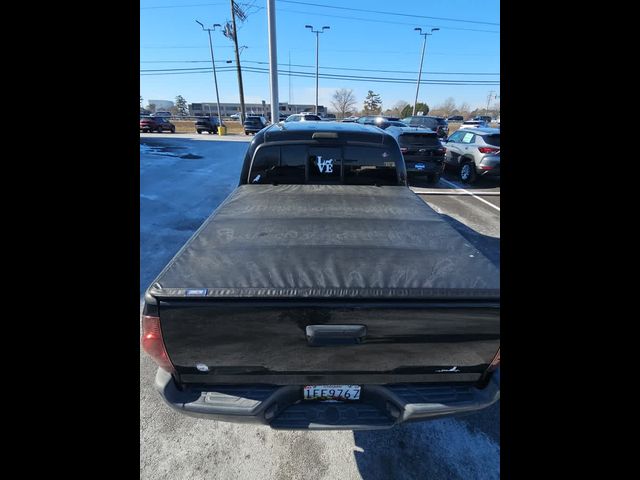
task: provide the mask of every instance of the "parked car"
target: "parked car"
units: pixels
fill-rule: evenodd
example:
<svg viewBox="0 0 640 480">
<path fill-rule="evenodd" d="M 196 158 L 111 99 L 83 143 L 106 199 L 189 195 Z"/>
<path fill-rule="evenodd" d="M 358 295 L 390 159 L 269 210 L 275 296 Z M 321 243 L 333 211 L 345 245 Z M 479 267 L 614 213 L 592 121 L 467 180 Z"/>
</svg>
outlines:
<svg viewBox="0 0 640 480">
<path fill-rule="evenodd" d="M 140 131 L 147 133 L 150 132 L 156 132 L 160 133 L 164 131 L 170 131 L 171 133 L 175 133 L 175 126 L 164 117 L 144 117 L 140 119 Z"/>
<path fill-rule="evenodd" d="M 151 283 L 144 295 L 141 347 L 159 367 L 152 382 L 166 404 L 180 414 L 223 421 L 267 425 L 277 429 L 382 429 L 413 421 L 423 421 L 482 409 L 498 401 L 500 394 L 500 270 L 446 220 L 407 187 L 404 161 L 397 141 L 381 130 L 355 124 L 332 122 L 287 122 L 273 124 L 257 134 L 246 151 L 237 188 L 209 217 Z"/>
<path fill-rule="evenodd" d="M 463 122 L 464 120 L 463 116 L 458 115 L 454 115 L 447 118 L 447 122 Z"/>
<path fill-rule="evenodd" d="M 285 122 L 311 121 L 322 121 L 321 117 L 317 115 L 308 113 L 303 113 L 299 114 L 294 114 L 290 115 L 286 118 Z"/>
<path fill-rule="evenodd" d="M 492 117 L 487 115 L 478 115 L 473 118 L 473 120 L 483 121 L 488 124 L 492 122 Z"/>
<path fill-rule="evenodd" d="M 214 116 L 204 117 L 198 118 L 195 122 L 195 128 L 198 134 L 201 134 L 204 130 L 212 134 L 218 133 L 218 127 L 220 124 L 218 117 Z"/>
<path fill-rule="evenodd" d="M 350 116 L 342 119 L 342 122 L 356 122 L 359 117 L 357 116 Z"/>
<path fill-rule="evenodd" d="M 172 113 L 167 111 L 158 111 L 156 112 L 151 114 L 150 116 L 153 117 L 159 117 L 170 118 L 172 117 Z"/>
<path fill-rule="evenodd" d="M 461 181 L 468 184 L 474 183 L 478 177 L 485 176 L 500 177 L 500 129 L 485 127 L 477 127 L 475 128 L 462 128 L 453 133 L 445 142 L 446 151 L 445 160 L 446 166 L 457 170 Z"/>
<path fill-rule="evenodd" d="M 467 120 L 461 124 L 460 128 L 478 128 L 489 127 L 489 125 L 483 120 Z"/>
<path fill-rule="evenodd" d="M 235 121 L 239 120 L 241 115 L 239 114 L 241 113 L 238 113 L 230 115 L 230 119 L 235 120 Z"/>
<path fill-rule="evenodd" d="M 247 116 L 243 124 L 245 135 L 249 135 L 250 133 L 254 134 L 266 127 L 268 123 L 267 119 L 263 116 Z"/>
<path fill-rule="evenodd" d="M 444 168 L 444 161 L 446 149 L 442 144 L 436 133 L 431 130 L 418 127 L 396 126 L 389 126 L 385 131 L 394 137 L 398 143 L 405 162 L 408 180 L 415 179 L 425 179 L 430 183 L 435 184 L 439 181 Z"/>
<path fill-rule="evenodd" d="M 403 119 L 399 120 L 410 126 L 428 128 L 436 132 L 439 138 L 447 138 L 449 130 L 447 121 L 443 117 L 439 117 L 420 115 L 404 117 Z"/>
<path fill-rule="evenodd" d="M 406 123 L 402 122 L 401 123 L 397 117 L 379 116 L 364 116 L 357 119 L 355 123 L 359 123 L 367 125 L 373 125 L 383 129 L 385 129 L 392 125 L 401 127 L 404 126 L 408 126 Z"/>
</svg>

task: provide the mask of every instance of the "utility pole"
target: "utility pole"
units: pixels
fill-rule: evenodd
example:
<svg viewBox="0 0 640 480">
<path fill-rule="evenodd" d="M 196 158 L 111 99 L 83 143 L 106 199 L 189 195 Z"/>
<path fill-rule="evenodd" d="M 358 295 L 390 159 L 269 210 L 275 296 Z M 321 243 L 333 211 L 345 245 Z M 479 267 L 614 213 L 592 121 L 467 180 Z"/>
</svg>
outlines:
<svg viewBox="0 0 640 480">
<path fill-rule="evenodd" d="M 271 102 L 271 120 L 272 124 L 278 123 L 280 118 L 279 113 L 278 82 L 277 50 L 276 39 L 276 23 L 275 0 L 267 0 L 268 34 L 269 32 L 269 56 L 270 78 Z"/>
<path fill-rule="evenodd" d="M 495 91 L 490 91 L 487 98 L 487 105 L 485 114 L 488 115 L 489 107 L 491 98 L 494 93 L 495 95 Z"/>
<path fill-rule="evenodd" d="M 233 33 L 233 39 L 235 47 L 235 53 L 239 87 L 239 92 L 241 111 L 241 123 L 243 123 L 246 117 L 245 110 L 245 106 L 244 97 L 242 76 L 238 44 L 236 23 L 235 14 L 235 5 L 234 0 L 230 0 L 231 8 L 232 25 Z"/>
<path fill-rule="evenodd" d="M 426 38 L 428 35 L 432 35 L 432 33 L 422 33 L 422 28 L 417 27 L 413 30 L 420 32 L 418 33 L 424 37 L 423 42 L 421 57 L 419 72 L 419 74 L 416 86 L 416 92 L 414 104 L 413 109 L 412 116 L 415 116 L 417 107 L 419 89 L 423 64 L 425 50 L 426 48 Z M 439 30 L 439 28 L 432 28 L 431 31 L 432 32 Z"/>
<path fill-rule="evenodd" d="M 316 86 L 315 109 L 315 114 L 318 115 L 318 102 L 319 80 L 319 34 L 324 32 L 325 28 L 327 30 L 331 28 L 328 26 L 323 26 L 321 30 L 314 30 L 311 25 L 305 25 L 305 28 L 310 28 L 311 32 L 316 34 Z"/>
<path fill-rule="evenodd" d="M 218 116 L 218 120 L 221 126 L 222 124 L 222 120 L 220 106 L 217 79 L 215 63 L 211 37 L 211 30 L 215 31 L 216 26 L 221 27 L 221 24 L 214 24 L 212 29 L 205 28 L 203 24 L 197 20 L 196 21 L 202 28 L 202 29 L 208 31 L 210 50 L 213 71 L 215 88 L 217 105 Z M 211 115 L 211 110 L 209 105 L 210 117 Z"/>
</svg>

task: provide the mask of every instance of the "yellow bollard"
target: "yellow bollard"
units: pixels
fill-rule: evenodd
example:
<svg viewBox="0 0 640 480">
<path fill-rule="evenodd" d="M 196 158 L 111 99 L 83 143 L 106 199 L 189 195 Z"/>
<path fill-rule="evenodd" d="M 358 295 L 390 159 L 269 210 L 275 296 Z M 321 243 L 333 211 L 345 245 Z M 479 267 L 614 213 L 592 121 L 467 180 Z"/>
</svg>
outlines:
<svg viewBox="0 0 640 480">
<path fill-rule="evenodd" d="M 225 130 L 227 130 L 226 126 L 222 125 L 220 126 L 218 126 L 218 134 L 219 136 L 223 136 L 226 135 L 227 131 Z"/>
</svg>

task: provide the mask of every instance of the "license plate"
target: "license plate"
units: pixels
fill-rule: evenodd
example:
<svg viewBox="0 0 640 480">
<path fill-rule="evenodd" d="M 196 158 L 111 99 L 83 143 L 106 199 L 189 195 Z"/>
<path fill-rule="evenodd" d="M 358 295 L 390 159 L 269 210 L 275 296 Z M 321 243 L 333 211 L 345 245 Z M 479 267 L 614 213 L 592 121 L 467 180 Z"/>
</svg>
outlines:
<svg viewBox="0 0 640 480">
<path fill-rule="evenodd" d="M 303 393 L 303 398 L 306 400 L 335 401 L 340 401 L 359 400 L 360 397 L 361 385 L 310 385 L 308 386 L 304 386 Z"/>
</svg>

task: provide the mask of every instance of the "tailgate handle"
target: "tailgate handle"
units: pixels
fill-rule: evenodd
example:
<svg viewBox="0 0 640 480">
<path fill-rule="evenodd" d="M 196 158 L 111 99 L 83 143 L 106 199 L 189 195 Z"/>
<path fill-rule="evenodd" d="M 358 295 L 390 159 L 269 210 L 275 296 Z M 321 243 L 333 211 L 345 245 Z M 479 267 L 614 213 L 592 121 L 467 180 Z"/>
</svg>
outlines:
<svg viewBox="0 0 640 480">
<path fill-rule="evenodd" d="M 363 341 L 367 334 L 367 329 L 365 325 L 308 325 L 306 328 L 306 336 L 309 346 L 348 345 L 359 344 Z"/>
</svg>

